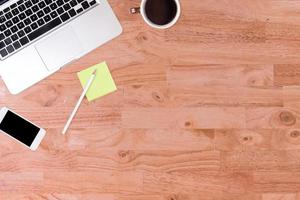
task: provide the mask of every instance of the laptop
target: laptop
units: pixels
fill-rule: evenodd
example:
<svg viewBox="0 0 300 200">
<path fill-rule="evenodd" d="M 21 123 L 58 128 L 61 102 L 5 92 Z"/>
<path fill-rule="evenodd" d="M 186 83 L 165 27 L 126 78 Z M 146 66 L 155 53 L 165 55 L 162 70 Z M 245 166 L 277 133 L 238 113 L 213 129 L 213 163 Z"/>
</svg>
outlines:
<svg viewBox="0 0 300 200">
<path fill-rule="evenodd" d="M 61 68 L 121 34 L 122 30 L 120 23 L 106 0 L 0 0 L 0 75 L 8 89 L 13 94 L 17 94 L 57 71 Z"/>
</svg>

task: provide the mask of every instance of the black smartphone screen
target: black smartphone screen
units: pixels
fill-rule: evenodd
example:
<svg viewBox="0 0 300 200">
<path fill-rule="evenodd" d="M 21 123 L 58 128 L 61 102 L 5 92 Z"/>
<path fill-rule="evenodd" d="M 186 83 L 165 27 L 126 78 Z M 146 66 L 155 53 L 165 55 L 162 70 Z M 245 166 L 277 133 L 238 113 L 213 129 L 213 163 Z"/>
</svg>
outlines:
<svg viewBox="0 0 300 200">
<path fill-rule="evenodd" d="M 30 147 L 34 140 L 40 130 L 40 128 L 36 126 L 19 116 L 8 110 L 2 121 L 0 125 L 0 130 L 1 130 L 16 139 Z"/>
</svg>

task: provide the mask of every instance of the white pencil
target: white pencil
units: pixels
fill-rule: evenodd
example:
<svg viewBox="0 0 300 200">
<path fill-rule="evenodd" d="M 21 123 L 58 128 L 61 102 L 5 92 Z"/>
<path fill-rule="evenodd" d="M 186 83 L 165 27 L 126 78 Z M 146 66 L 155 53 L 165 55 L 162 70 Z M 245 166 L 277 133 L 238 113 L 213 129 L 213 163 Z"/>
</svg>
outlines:
<svg viewBox="0 0 300 200">
<path fill-rule="evenodd" d="M 76 113 L 80 106 L 82 101 L 91 85 L 96 75 L 96 71 L 98 70 L 95 70 L 92 74 L 90 78 L 85 86 L 83 91 L 76 105 L 67 122 L 62 132 L 62 134 L 65 134 L 67 132 L 68 128 L 70 125 Z"/>
</svg>

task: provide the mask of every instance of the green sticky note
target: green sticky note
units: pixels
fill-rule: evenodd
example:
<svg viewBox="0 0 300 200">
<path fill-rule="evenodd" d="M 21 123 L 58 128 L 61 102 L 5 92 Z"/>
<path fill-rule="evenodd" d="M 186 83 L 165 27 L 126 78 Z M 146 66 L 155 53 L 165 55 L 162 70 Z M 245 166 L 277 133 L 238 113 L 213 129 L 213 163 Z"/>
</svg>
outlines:
<svg viewBox="0 0 300 200">
<path fill-rule="evenodd" d="M 77 73 L 78 76 L 82 86 L 84 88 L 86 84 L 90 78 L 95 69 L 97 69 L 95 78 L 92 83 L 86 94 L 88 101 L 92 101 L 98 98 L 108 94 L 117 90 L 117 88 L 106 63 L 107 62 L 103 62 L 84 70 Z"/>
</svg>

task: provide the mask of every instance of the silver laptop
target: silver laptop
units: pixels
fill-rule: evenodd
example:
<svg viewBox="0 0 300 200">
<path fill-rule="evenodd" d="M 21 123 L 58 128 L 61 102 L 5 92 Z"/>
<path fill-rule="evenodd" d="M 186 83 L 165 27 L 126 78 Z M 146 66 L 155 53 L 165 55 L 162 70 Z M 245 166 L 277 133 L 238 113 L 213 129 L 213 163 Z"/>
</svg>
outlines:
<svg viewBox="0 0 300 200">
<path fill-rule="evenodd" d="M 0 0 L 0 74 L 8 89 L 12 94 L 16 94 L 22 91 L 55 72 L 65 65 L 79 58 L 108 41 L 118 36 L 122 31 L 120 24 L 106 0 Z"/>
</svg>

